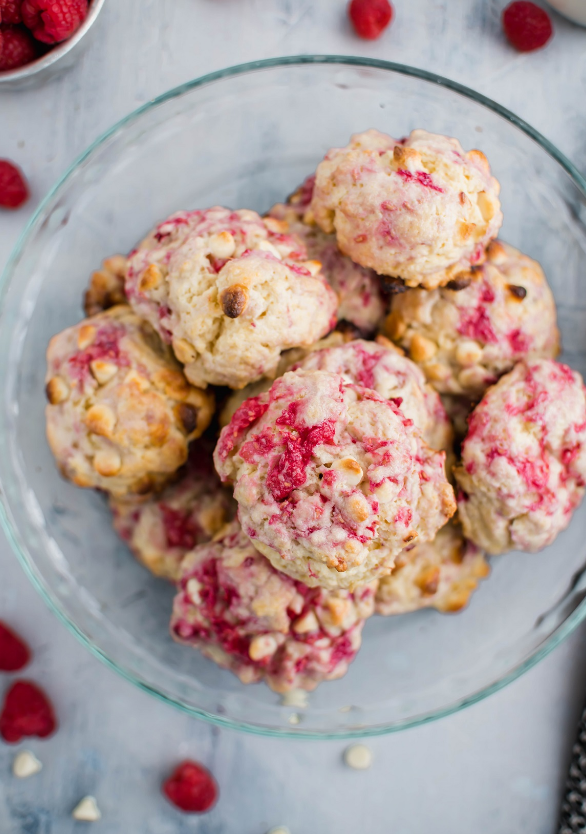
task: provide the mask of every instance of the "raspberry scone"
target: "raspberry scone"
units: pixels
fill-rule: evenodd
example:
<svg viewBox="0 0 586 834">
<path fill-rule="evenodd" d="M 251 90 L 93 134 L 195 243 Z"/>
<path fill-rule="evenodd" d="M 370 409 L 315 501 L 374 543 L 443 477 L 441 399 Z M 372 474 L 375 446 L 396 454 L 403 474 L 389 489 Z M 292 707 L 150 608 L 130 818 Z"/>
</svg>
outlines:
<svg viewBox="0 0 586 834">
<path fill-rule="evenodd" d="M 450 422 L 438 394 L 426 383 L 424 375 L 416 365 L 402 354 L 390 343 L 378 343 L 355 339 L 341 346 L 311 352 L 290 370 L 321 370 L 342 375 L 346 381 L 374 390 L 385 399 L 393 400 L 420 431 L 424 439 L 432 449 L 450 451 L 453 443 L 453 433 Z"/>
<path fill-rule="evenodd" d="M 376 331 L 386 312 L 388 305 L 388 299 L 382 288 L 381 281 L 376 273 L 355 263 L 340 251 L 334 234 L 326 234 L 317 225 L 303 222 L 303 216 L 308 206 L 307 195 L 311 199 L 313 176 L 289 198 L 288 204 L 277 204 L 270 210 L 265 222 L 272 230 L 292 233 L 302 240 L 305 245 L 309 257 L 321 263 L 323 275 L 338 297 L 339 306 L 337 312 L 338 320 L 348 322 L 355 326 L 361 334 L 367 336 Z"/>
<path fill-rule="evenodd" d="M 469 419 L 469 429 L 462 446 L 462 463 L 453 470 L 459 487 L 458 508 L 465 535 L 490 554 L 499 554 L 511 549 L 534 552 L 550 544 L 569 523 L 573 511 L 582 499 L 586 477 L 586 394 L 581 376 L 565 365 L 543 359 L 518 364 L 494 386 L 489 388 Z"/>
<path fill-rule="evenodd" d="M 458 525 L 449 523 L 437 532 L 433 541 L 416 545 L 398 555 L 393 572 L 379 581 L 376 597 L 376 612 L 385 615 L 395 615 L 432 607 L 444 613 L 457 612 L 466 606 L 471 595 L 477 587 L 479 581 L 489 575 L 489 567 L 481 551 L 471 542 L 465 539 Z"/>
<path fill-rule="evenodd" d="M 120 255 L 115 255 L 104 260 L 101 269 L 92 274 L 89 285 L 84 296 L 84 311 L 87 317 L 90 317 L 119 304 L 127 303 L 124 289 L 127 265 L 127 257 Z"/>
<path fill-rule="evenodd" d="M 493 241 L 487 249 L 487 259 L 483 266 L 471 269 L 443 288 L 430 291 L 413 289 L 395 297 L 384 327 L 386 335 L 405 349 L 413 360 L 422 367 L 428 380 L 439 392 L 479 399 L 485 389 L 523 358 L 554 358 L 560 349 L 554 298 L 539 264 L 512 247 L 499 241 Z"/>
<path fill-rule="evenodd" d="M 406 139 L 398 141 L 376 130 L 369 130 L 353 136 L 348 147 L 330 150 L 317 168 L 313 197 L 306 220 L 314 220 L 326 234 L 335 232 L 340 249 L 354 261 L 383 275 L 402 278 L 407 286 L 431 289 L 445 284 L 460 272 L 483 260 L 486 244 L 497 235 L 502 219 L 498 195 L 501 186 L 491 174 L 487 158 L 478 149 L 465 153 L 458 140 L 416 129 Z"/>
<path fill-rule="evenodd" d="M 275 370 L 282 350 L 312 343 L 328 332 L 335 323 L 337 297 L 322 277 L 319 263 L 309 260 L 303 243 L 290 235 L 272 232 L 256 212 L 245 210 L 233 211 L 217 207 L 204 211 L 180 212 L 161 223 L 129 257 L 126 281 L 126 292 L 130 303 L 138 314 L 150 322 L 166 342 L 171 343 L 176 356 L 185 365 L 185 374 L 192 384 L 202 387 L 213 384 L 239 388 Z"/>
<path fill-rule="evenodd" d="M 445 453 L 431 450 L 394 400 L 386 400 L 375 391 L 348 382 L 338 373 L 298 370 L 275 380 L 269 392 L 246 401 L 235 413 L 229 425 L 222 430 L 214 455 L 216 468 L 224 482 L 233 482 L 243 530 L 276 568 L 309 585 L 351 589 L 391 572 L 396 557 L 410 542 L 430 540 L 455 510 L 454 495 L 444 473 Z"/>
<path fill-rule="evenodd" d="M 183 559 L 171 623 L 171 633 L 178 641 L 194 646 L 221 666 L 234 672 L 244 684 L 264 680 L 275 691 L 284 692 L 294 689 L 312 690 L 320 681 L 336 679 L 344 675 L 360 646 L 363 621 L 373 613 L 375 584 L 370 584 L 351 593 L 340 589 L 332 591 L 308 587 L 275 570 L 244 534 L 236 520 L 213 542 L 199 546 Z"/>
<path fill-rule="evenodd" d="M 214 406 L 213 396 L 188 384 L 180 366 L 149 324 L 139 319 L 130 307 L 119 305 L 71 327 L 50 339 L 47 355 L 48 369 L 46 391 L 49 402 L 46 411 L 48 441 L 62 474 L 79 486 L 100 488 L 118 499 L 144 495 L 161 488 L 186 461 L 189 442 L 200 435 L 210 422 Z"/>
<path fill-rule="evenodd" d="M 111 499 L 110 506 L 114 516 L 113 521 L 114 528 L 130 548 L 138 560 L 156 576 L 175 581 L 179 578 L 179 566 L 186 553 L 195 547 L 212 539 L 236 513 L 235 503 L 227 490 L 223 488 L 214 470 L 211 450 L 196 441 L 190 448 L 188 463 L 178 479 L 157 496 L 153 496 L 143 503 L 137 505 L 121 500 Z"/>
</svg>

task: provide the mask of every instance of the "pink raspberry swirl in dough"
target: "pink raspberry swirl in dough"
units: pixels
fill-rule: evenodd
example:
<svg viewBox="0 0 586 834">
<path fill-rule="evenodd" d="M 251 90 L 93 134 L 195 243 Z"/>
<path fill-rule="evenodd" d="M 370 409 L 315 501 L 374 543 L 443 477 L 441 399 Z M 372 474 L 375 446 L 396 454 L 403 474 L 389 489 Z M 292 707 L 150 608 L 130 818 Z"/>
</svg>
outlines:
<svg viewBox="0 0 586 834">
<path fill-rule="evenodd" d="M 483 261 L 485 246 L 496 236 L 502 220 L 498 195 L 501 186 L 491 174 L 487 159 L 479 150 L 464 152 L 458 140 L 416 129 L 405 139 L 398 141 L 376 130 L 369 130 L 353 136 L 348 147 L 330 150 L 318 167 L 311 206 L 305 217 L 306 221 L 314 220 L 326 234 L 335 231 L 340 249 L 357 263 L 375 270 L 380 274 L 402 278 L 408 286 L 422 286 L 429 289 L 446 284 L 462 270 Z"/>
<path fill-rule="evenodd" d="M 238 522 L 234 521 L 214 542 L 197 548 L 187 555 L 182 563 L 171 623 L 171 633 L 176 639 L 199 649 L 203 654 L 236 674 L 244 684 L 264 680 L 275 691 L 284 692 L 294 689 L 312 690 L 320 681 L 336 679 L 344 675 L 360 646 L 363 621 L 373 613 L 375 584 L 368 585 L 352 593 L 338 589 L 333 591 L 308 587 L 275 570 L 243 533 Z"/>
<path fill-rule="evenodd" d="M 125 286 L 129 302 L 138 314 L 149 321 L 172 347 L 192 384 L 202 387 L 211 384 L 240 388 L 274 370 L 282 350 L 312 343 L 327 333 L 335 324 L 337 298 L 320 273 L 320 263 L 308 259 L 304 243 L 290 235 L 272 231 L 256 212 L 217 207 L 204 211 L 179 212 L 160 224 L 129 257 Z"/>
<path fill-rule="evenodd" d="M 427 384 L 421 370 L 389 343 L 383 344 L 361 340 L 355 340 L 343 345 L 312 352 L 290 369 L 319 370 L 340 374 L 349 382 L 374 390 L 386 399 L 392 399 L 397 405 L 400 398 L 400 409 L 421 432 L 425 441 L 434 449 L 452 451 L 453 434 L 450 422 L 438 394 Z"/>
<path fill-rule="evenodd" d="M 276 380 L 269 391 L 245 401 L 222 432 L 214 454 L 216 469 L 224 481 L 233 482 L 243 530 L 276 568 L 311 586 L 354 588 L 391 571 L 396 555 L 413 540 L 428 541 L 455 511 L 454 496 L 444 474 L 445 453 L 432 451 L 400 408 L 400 400 L 386 400 L 373 390 L 349 383 L 338 373 L 298 370 Z"/>
<path fill-rule="evenodd" d="M 407 351 L 412 359 L 420 365 L 429 381 L 440 393 L 462 395 L 478 400 L 487 388 L 522 359 L 555 358 L 559 349 L 559 334 L 557 329 L 555 301 L 540 265 L 508 244 L 493 240 L 487 250 L 487 261 L 481 266 L 462 274 L 446 287 L 431 291 L 412 289 L 393 299 L 392 308 L 384 327 L 385 333 Z"/>
<path fill-rule="evenodd" d="M 586 477 L 586 394 L 581 376 L 566 365 L 543 359 L 519 364 L 487 392 L 469 419 L 469 430 L 462 447 L 462 464 L 454 470 L 459 487 L 458 508 L 465 535 L 492 555 L 512 549 L 534 552 L 552 543 L 558 533 L 567 527 L 573 512 L 583 496 Z"/>
</svg>

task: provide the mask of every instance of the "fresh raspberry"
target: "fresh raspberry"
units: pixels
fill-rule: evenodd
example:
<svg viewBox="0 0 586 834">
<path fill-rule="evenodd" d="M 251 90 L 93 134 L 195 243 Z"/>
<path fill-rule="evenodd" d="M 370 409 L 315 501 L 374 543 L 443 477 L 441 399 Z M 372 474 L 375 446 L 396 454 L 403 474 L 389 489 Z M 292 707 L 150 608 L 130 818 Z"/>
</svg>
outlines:
<svg viewBox="0 0 586 834">
<path fill-rule="evenodd" d="M 177 766 L 171 775 L 163 784 L 162 788 L 165 795 L 171 803 L 181 810 L 187 812 L 204 812 L 210 810 L 217 801 L 218 791 L 217 785 L 212 775 L 200 764 L 189 760 L 185 760 Z"/>
<path fill-rule="evenodd" d="M 22 0 L 0 0 L 0 19 L 2 23 L 14 25 L 22 23 L 22 19 L 21 8 Z"/>
<path fill-rule="evenodd" d="M 348 13 L 355 30 L 360 37 L 367 39 L 373 40 L 378 38 L 391 21 L 393 16 L 393 7 L 388 0 L 351 0 L 348 9 Z"/>
<path fill-rule="evenodd" d="M 0 30 L 2 37 L 2 46 L 0 52 L 0 71 L 12 70 L 29 63 L 37 58 L 37 45 L 29 32 L 23 27 L 0 24 Z"/>
<path fill-rule="evenodd" d="M 8 160 L 0 159 L 0 207 L 11 209 L 19 208 L 29 198 L 29 191 L 28 186 L 23 174 L 20 169 Z"/>
<path fill-rule="evenodd" d="M 12 672 L 19 671 L 27 665 L 31 656 L 30 650 L 24 641 L 11 629 L 4 623 L 0 620 L 0 671 L 7 672 Z"/>
<path fill-rule="evenodd" d="M 0 734 L 7 743 L 16 743 L 26 736 L 37 736 L 44 739 L 55 731 L 57 724 L 52 705 L 43 691 L 32 682 L 24 680 L 18 680 L 13 683 L 6 694 L 3 708 L 0 717 Z"/>
<path fill-rule="evenodd" d="M 48 44 L 54 44 L 71 37 L 84 21 L 88 12 L 88 0 L 23 0 L 21 8 L 23 21 L 32 32 L 36 39 Z"/>
<path fill-rule="evenodd" d="M 553 33 L 551 20 L 547 12 L 539 6 L 528 0 L 515 0 L 504 9 L 502 16 L 502 24 L 505 35 L 511 44 L 518 50 L 522 52 L 529 52 L 543 47 L 550 39 Z"/>
</svg>

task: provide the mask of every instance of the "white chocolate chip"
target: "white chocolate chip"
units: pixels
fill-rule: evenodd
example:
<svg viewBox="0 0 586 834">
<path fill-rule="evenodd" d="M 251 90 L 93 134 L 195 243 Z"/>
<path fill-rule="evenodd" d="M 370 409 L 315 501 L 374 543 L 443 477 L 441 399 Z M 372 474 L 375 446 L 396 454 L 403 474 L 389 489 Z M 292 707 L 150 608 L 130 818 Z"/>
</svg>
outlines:
<svg viewBox="0 0 586 834">
<path fill-rule="evenodd" d="M 291 834 L 289 829 L 285 826 L 280 826 L 280 825 L 270 829 L 267 833 L 268 834 Z"/>
<path fill-rule="evenodd" d="M 455 357 L 458 364 L 466 366 L 477 364 L 480 360 L 482 356 L 482 348 L 476 341 L 463 339 L 457 343 L 455 351 Z"/>
<path fill-rule="evenodd" d="M 192 577 L 187 581 L 185 589 L 192 603 L 196 605 L 200 604 L 201 602 L 200 592 L 201 586 L 200 582 L 196 579 Z"/>
<path fill-rule="evenodd" d="M 299 724 L 301 720 L 300 716 L 296 713 L 292 713 L 289 717 L 288 721 L 291 725 L 295 725 Z"/>
<path fill-rule="evenodd" d="M 278 259 L 281 260 L 281 256 L 279 252 L 274 245 L 267 240 L 261 240 L 258 244 L 257 248 L 262 251 L 268 252 L 273 255 Z"/>
<path fill-rule="evenodd" d="M 274 636 L 270 634 L 266 634 L 262 635 L 256 635 L 251 641 L 249 648 L 249 655 L 252 660 L 257 661 L 272 656 L 278 648 L 278 643 Z"/>
<path fill-rule="evenodd" d="M 85 350 L 94 340 L 96 333 L 96 329 L 93 325 L 83 324 L 78 331 L 77 345 L 80 350 Z"/>
<path fill-rule="evenodd" d="M 215 258 L 226 259 L 232 257 L 235 251 L 236 247 L 234 238 L 230 232 L 226 230 L 211 236 L 209 243 L 210 252 Z"/>
<path fill-rule="evenodd" d="M 361 481 L 363 477 L 363 471 L 358 462 L 353 457 L 347 457 L 334 461 L 331 468 L 339 472 L 343 482 L 349 485 L 354 486 L 358 485 Z"/>
<path fill-rule="evenodd" d="M 486 371 L 481 366 L 475 365 L 461 371 L 458 376 L 458 383 L 465 389 L 481 389 L 484 387 L 486 375 Z"/>
<path fill-rule="evenodd" d="M 184 364 L 192 363 L 196 357 L 196 352 L 192 345 L 186 339 L 174 339 L 172 345 L 173 349 L 178 360 Z"/>
<path fill-rule="evenodd" d="M 116 423 L 116 416 L 113 410 L 106 404 L 99 403 L 89 408 L 85 416 L 85 424 L 89 431 L 95 434 L 106 437 L 111 437 Z"/>
<path fill-rule="evenodd" d="M 96 800 L 93 796 L 85 796 L 72 811 L 72 816 L 75 820 L 89 822 L 94 822 L 101 819 L 101 813 L 98 807 Z"/>
<path fill-rule="evenodd" d="M 120 455 L 115 449 L 104 449 L 97 452 L 93 460 L 93 465 L 96 472 L 105 477 L 111 477 L 115 475 L 120 471 L 122 464 Z"/>
<path fill-rule="evenodd" d="M 350 496 L 344 503 L 344 513 L 356 523 L 361 523 L 367 520 L 371 513 L 371 508 L 369 503 L 365 496 L 358 492 Z"/>
<path fill-rule="evenodd" d="M 14 775 L 18 778 L 27 778 L 39 772 L 42 768 L 42 764 L 33 753 L 27 750 L 22 750 L 14 758 L 12 770 Z"/>
<path fill-rule="evenodd" d="M 292 626 L 294 633 L 303 634 L 319 630 L 319 624 L 316 616 L 313 610 L 309 610 L 306 614 L 298 618 L 293 622 Z"/>
<path fill-rule="evenodd" d="M 93 376 L 100 385 L 104 385 L 106 383 L 116 374 L 118 369 L 116 365 L 113 363 L 102 360 L 95 360 L 90 363 L 90 369 Z"/>
<path fill-rule="evenodd" d="M 372 752 L 366 745 L 360 744 L 356 744 L 348 747 L 344 752 L 344 762 L 348 767 L 359 770 L 365 770 L 371 767 L 372 761 Z"/>
<path fill-rule="evenodd" d="M 308 704 L 308 694 L 305 690 L 293 689 L 281 695 L 281 702 L 283 706 L 302 708 L 306 708 Z"/>
<path fill-rule="evenodd" d="M 321 270 L 322 266 L 321 262 L 317 260 L 309 260 L 301 263 L 310 273 L 314 277 L 319 274 L 320 270 Z"/>
<path fill-rule="evenodd" d="M 63 378 L 59 376 L 53 376 L 48 382 L 46 388 L 46 393 L 50 404 L 55 405 L 59 404 L 67 400 L 70 394 L 69 386 Z"/>
</svg>

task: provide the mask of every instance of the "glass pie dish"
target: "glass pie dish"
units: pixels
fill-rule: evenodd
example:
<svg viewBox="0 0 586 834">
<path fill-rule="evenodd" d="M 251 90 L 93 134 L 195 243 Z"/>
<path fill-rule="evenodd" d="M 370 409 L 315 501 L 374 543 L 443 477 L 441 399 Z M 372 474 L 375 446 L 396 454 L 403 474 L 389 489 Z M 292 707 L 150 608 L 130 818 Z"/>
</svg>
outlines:
<svg viewBox="0 0 586 834">
<path fill-rule="evenodd" d="M 90 274 L 108 254 L 128 251 L 156 222 L 176 210 L 219 205 L 265 210 L 291 192 L 315 166 L 328 148 L 345 144 L 352 133 L 374 127 L 398 137 L 417 127 L 458 137 L 465 149 L 478 147 L 486 154 L 502 187 L 503 239 L 542 262 L 556 299 L 566 361 L 582 373 L 586 372 L 586 181 L 557 149 L 512 113 L 470 90 L 426 72 L 380 61 L 330 56 L 304 56 L 265 61 L 228 69 L 182 85 L 133 113 L 93 143 L 45 198 L 19 241 L 2 277 L 0 392 L 0 478 L 3 526 L 18 558 L 46 601 L 92 651 L 138 686 L 199 717 L 243 730 L 296 737 L 350 737 L 394 731 L 440 717 L 481 699 L 523 673 L 561 641 L 586 616 L 586 503 L 576 511 L 570 527 L 539 555 L 512 553 L 491 560 L 492 573 L 462 613 L 446 616 L 430 610 L 397 617 L 372 617 L 365 625 L 362 648 L 345 679 L 323 684 L 300 706 L 287 705 L 263 684 L 245 685 L 198 654 L 171 641 L 168 628 L 173 588 L 141 568 L 112 530 L 107 504 L 98 493 L 78 489 L 60 478 L 46 443 L 44 431 L 45 350 L 50 336 L 82 318 L 81 298 Z"/>
</svg>

